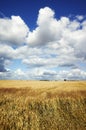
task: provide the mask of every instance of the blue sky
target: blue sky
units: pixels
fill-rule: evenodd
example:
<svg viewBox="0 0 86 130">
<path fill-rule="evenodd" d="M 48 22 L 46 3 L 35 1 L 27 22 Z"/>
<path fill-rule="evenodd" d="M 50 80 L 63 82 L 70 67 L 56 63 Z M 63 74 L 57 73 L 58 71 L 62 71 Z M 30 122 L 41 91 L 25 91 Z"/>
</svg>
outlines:
<svg viewBox="0 0 86 130">
<path fill-rule="evenodd" d="M 27 79 L 38 80 L 43 79 L 58 80 L 62 80 L 66 78 L 70 80 L 74 79 L 81 80 L 86 80 L 86 50 L 85 52 L 86 44 L 86 0 L 28 0 L 21 0 L 23 1 L 17 0 L 0 0 L 0 79 Z"/>
<path fill-rule="evenodd" d="M 28 0 L 30 1 L 26 0 L 0 0 L 0 10 L 6 17 L 10 17 L 12 15 L 16 15 L 21 16 L 23 20 L 24 20 L 26 24 L 30 26 L 32 30 L 33 29 L 35 25 L 36 27 L 36 22 L 39 9 L 42 8 L 46 7 L 47 6 L 53 9 L 54 11 L 55 9 L 55 14 L 57 18 L 60 18 L 62 16 L 77 15 L 86 15 L 86 0 Z"/>
</svg>

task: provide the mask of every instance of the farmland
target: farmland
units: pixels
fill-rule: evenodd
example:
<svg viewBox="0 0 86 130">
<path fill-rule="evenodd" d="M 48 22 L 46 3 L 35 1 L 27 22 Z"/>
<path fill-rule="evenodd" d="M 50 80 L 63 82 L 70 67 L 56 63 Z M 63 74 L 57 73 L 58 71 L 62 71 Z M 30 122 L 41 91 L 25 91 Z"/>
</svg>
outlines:
<svg viewBox="0 0 86 130">
<path fill-rule="evenodd" d="M 20 80 L 0 80 L 0 130 L 85 130 L 86 128 L 86 81 L 65 81 L 67 82 L 61 81 L 30 81 L 24 80 L 26 81 Z"/>
</svg>

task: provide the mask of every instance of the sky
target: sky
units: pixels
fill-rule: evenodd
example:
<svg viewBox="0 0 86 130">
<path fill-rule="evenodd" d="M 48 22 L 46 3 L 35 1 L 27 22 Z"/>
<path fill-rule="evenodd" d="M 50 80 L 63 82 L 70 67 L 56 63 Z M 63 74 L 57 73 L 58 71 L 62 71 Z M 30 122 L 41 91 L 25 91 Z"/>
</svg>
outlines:
<svg viewBox="0 0 86 130">
<path fill-rule="evenodd" d="M 0 79 L 10 79 L 43 80 L 65 80 L 63 79 L 72 80 L 86 80 L 86 0 L 0 0 Z"/>
</svg>

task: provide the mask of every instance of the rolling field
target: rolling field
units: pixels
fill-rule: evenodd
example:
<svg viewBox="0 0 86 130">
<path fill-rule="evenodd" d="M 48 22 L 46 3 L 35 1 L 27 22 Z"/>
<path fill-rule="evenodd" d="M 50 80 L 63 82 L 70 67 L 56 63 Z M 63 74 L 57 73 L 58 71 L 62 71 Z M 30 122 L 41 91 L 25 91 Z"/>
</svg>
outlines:
<svg viewBox="0 0 86 130">
<path fill-rule="evenodd" d="M 36 81 L 10 80 L 0 80 L 0 130 L 86 130 L 86 81 L 65 81 L 67 82 L 61 81 Z"/>
</svg>

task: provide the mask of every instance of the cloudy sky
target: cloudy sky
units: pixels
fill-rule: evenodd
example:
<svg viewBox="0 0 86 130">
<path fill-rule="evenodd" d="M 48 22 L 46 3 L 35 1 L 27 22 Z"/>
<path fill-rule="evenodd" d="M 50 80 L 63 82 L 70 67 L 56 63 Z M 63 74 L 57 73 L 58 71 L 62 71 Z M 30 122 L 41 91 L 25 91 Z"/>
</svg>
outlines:
<svg viewBox="0 0 86 130">
<path fill-rule="evenodd" d="M 41 80 L 62 80 L 65 78 L 71 80 L 86 80 L 86 0 L 0 0 L 0 79 L 18 79 Z"/>
</svg>

